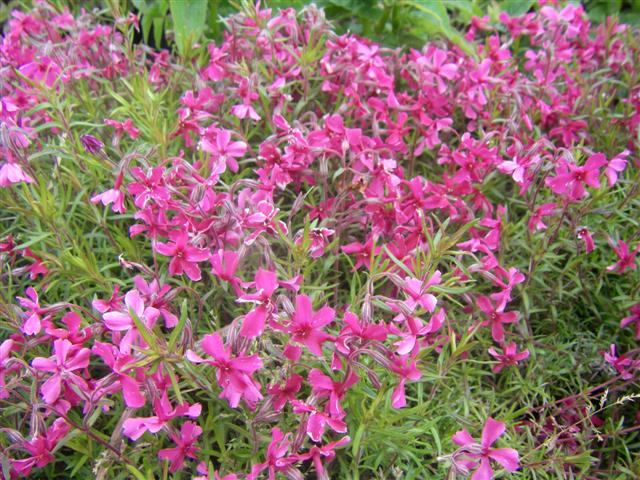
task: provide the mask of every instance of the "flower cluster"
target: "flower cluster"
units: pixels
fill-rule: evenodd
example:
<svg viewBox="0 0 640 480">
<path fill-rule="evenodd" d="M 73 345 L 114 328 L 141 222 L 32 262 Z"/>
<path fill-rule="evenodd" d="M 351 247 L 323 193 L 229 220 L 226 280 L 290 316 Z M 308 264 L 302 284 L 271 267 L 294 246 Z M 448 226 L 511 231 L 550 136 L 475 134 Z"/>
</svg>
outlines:
<svg viewBox="0 0 640 480">
<path fill-rule="evenodd" d="M 634 159 L 640 114 L 639 52 L 628 27 L 612 22 L 594 28 L 580 6 L 548 7 L 513 18 L 503 13 L 497 24 L 476 17 L 466 38 L 474 45 L 474 53 L 436 41 L 419 50 L 391 50 L 354 35 L 336 35 L 317 8 L 274 11 L 256 6 L 227 19 L 224 41 L 206 45 L 206 61 L 185 66 L 166 51 L 154 52 L 130 42 L 126 34 L 137 27 L 137 17 L 118 18 L 112 25 L 97 24 L 89 12 L 76 17 L 38 1 L 33 12 L 13 12 L 0 47 L 0 186 L 8 196 L 47 189 L 52 177 L 73 168 L 93 172 L 91 191 L 78 183 L 80 195 L 100 222 L 112 222 L 119 234 L 107 239 L 119 249 L 104 271 L 117 272 L 117 281 L 83 266 L 100 285 L 67 301 L 46 301 L 63 276 L 61 264 L 50 252 L 45 260 L 7 236 L 0 244 L 1 274 L 23 288 L 7 315 L 10 333 L 0 346 L 0 400 L 29 409 L 24 421 L 3 423 L 11 445 L 2 443 L 3 472 L 25 476 L 54 462 L 57 449 L 75 435 L 85 435 L 118 462 L 135 469 L 128 454 L 148 439 L 171 473 L 187 468 L 201 479 L 303 478 L 307 471 L 328 479 L 332 461 L 354 437 L 351 414 L 365 395 L 399 410 L 420 403 L 425 368 L 450 355 L 440 375 L 469 360 L 491 362 L 485 374 L 497 378 L 529 361 L 537 319 L 526 291 L 548 273 L 539 266 L 554 253 L 558 236 L 569 230 L 574 240 L 561 246 L 573 255 L 602 255 L 610 265 L 595 274 L 625 279 L 618 294 L 632 292 L 640 241 L 604 227 L 617 210 L 633 204 L 639 165 Z M 450 469 L 478 480 L 493 478 L 492 461 L 513 472 L 521 467 L 517 450 L 491 447 L 507 428 L 488 411 L 480 443 L 463 429 L 452 436 Z M 134 91 L 138 81 L 145 97 L 173 98 L 175 109 L 165 121 L 129 105 L 131 116 L 124 118 L 112 102 L 126 103 L 108 83 Z M 230 461 L 225 453 L 212 455 L 216 416 L 229 418 L 246 441 L 243 455 Z M 111 108 L 91 122 L 63 122 L 73 109 L 53 101 L 67 95 L 94 96 Z M 612 97 L 619 106 L 610 120 L 619 138 L 604 143 L 594 134 L 603 125 L 587 121 Z M 623 381 L 633 380 L 640 365 L 635 352 L 618 356 L 614 345 L 604 357 Z M 517 262 L 510 244 L 516 229 L 528 240 L 527 263 Z M 619 325 L 640 337 L 639 304 L 634 303 Z M 600 208 L 598 202 L 615 201 L 621 190 L 623 199 L 613 208 Z M 599 81 L 603 69 L 616 81 Z M 53 225 L 51 237 L 65 237 Z M 540 446 L 554 432 L 539 437 Z M 66 153 L 54 159 L 55 147 Z"/>
</svg>

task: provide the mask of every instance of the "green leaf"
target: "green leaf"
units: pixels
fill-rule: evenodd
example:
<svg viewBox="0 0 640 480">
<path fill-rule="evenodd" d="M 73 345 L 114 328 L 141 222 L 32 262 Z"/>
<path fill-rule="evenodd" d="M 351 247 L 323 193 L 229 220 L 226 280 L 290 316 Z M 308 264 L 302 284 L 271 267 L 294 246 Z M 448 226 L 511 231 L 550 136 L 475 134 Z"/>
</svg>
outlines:
<svg viewBox="0 0 640 480">
<path fill-rule="evenodd" d="M 175 40 L 180 54 L 184 56 L 203 33 L 207 18 L 207 0 L 170 0 L 170 7 L 174 25 Z"/>
<path fill-rule="evenodd" d="M 533 5 L 534 1 L 532 0 L 502 0 L 499 4 L 500 10 L 507 12 L 511 16 L 518 16 L 522 15 L 530 10 Z"/>
</svg>

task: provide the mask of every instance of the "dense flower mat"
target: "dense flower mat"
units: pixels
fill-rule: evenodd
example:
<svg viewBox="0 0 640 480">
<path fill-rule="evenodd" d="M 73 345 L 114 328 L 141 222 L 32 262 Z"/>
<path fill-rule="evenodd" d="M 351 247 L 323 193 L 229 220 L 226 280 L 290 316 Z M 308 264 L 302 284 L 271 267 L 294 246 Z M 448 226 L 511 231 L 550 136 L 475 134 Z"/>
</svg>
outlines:
<svg viewBox="0 0 640 480">
<path fill-rule="evenodd" d="M 13 12 L 0 46 L 0 196 L 2 300 L 0 304 L 0 477 L 77 478 L 247 478 L 452 478 L 459 475 L 481 480 L 506 471 L 523 478 L 591 478 L 616 471 L 631 474 L 637 425 L 634 388 L 639 362 L 634 336 L 640 338 L 638 143 L 640 119 L 639 36 L 613 20 L 593 27 L 580 6 L 544 7 L 519 17 L 474 18 L 465 37 L 476 53 L 436 41 L 419 50 L 391 50 L 354 35 L 336 36 L 318 9 L 273 11 L 255 6 L 227 19 L 225 41 L 196 47 L 184 58 L 133 43 L 138 17 L 120 12 L 73 15 L 39 1 L 31 12 Z"/>
</svg>

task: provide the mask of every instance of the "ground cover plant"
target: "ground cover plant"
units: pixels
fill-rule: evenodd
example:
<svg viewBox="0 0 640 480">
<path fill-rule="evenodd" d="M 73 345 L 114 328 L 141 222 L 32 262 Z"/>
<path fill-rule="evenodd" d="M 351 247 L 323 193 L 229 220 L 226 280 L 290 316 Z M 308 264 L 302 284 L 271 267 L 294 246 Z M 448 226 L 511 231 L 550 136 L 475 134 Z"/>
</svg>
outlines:
<svg viewBox="0 0 640 480">
<path fill-rule="evenodd" d="M 339 34 L 317 6 L 278 10 L 245 1 L 221 23 L 224 32 L 216 43 L 203 36 L 202 16 L 190 16 L 174 1 L 164 51 L 139 42 L 142 19 L 115 0 L 102 9 L 36 1 L 11 11 L 0 48 L 0 477 L 134 479 L 473 478 L 635 478 L 640 475 L 637 375 L 640 371 L 639 182 L 640 88 L 638 31 L 612 18 L 593 25 L 581 5 L 541 2 L 525 12 L 471 16 L 459 35 L 442 31 L 418 48 L 384 45 L 351 33 Z"/>
</svg>

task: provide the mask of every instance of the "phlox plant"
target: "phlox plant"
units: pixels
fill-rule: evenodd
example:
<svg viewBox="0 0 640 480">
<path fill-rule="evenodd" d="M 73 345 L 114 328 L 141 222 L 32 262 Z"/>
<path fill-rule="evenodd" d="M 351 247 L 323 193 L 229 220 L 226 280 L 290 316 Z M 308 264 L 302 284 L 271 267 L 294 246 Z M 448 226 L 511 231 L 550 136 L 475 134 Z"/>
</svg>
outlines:
<svg viewBox="0 0 640 480">
<path fill-rule="evenodd" d="M 640 372 L 640 215 L 640 35 L 614 19 L 592 25 L 580 4 L 541 1 L 527 14 L 474 17 L 462 34 L 470 49 L 434 37 L 420 49 L 389 48 L 353 34 L 338 35 L 319 8 L 272 10 L 263 3 L 244 2 L 224 22 L 225 34 L 218 43 L 202 38 L 188 49 L 155 50 L 137 41 L 141 20 L 114 1 L 104 11 L 37 1 L 10 13 L 0 47 L 0 478 L 235 479 L 630 478 L 640 476 L 637 376 Z"/>
</svg>

